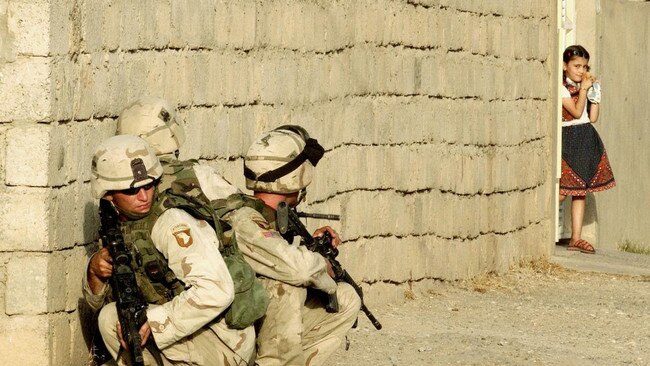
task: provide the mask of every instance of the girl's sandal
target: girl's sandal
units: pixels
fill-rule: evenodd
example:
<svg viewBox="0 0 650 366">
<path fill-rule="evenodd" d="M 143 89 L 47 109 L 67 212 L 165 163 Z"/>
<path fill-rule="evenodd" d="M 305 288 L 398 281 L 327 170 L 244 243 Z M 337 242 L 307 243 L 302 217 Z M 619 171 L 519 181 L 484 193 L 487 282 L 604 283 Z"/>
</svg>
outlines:
<svg viewBox="0 0 650 366">
<path fill-rule="evenodd" d="M 572 251 L 579 251 L 582 253 L 590 254 L 594 254 L 595 250 L 593 246 L 588 242 L 584 240 L 580 239 L 575 242 L 567 247 L 567 250 Z"/>
</svg>

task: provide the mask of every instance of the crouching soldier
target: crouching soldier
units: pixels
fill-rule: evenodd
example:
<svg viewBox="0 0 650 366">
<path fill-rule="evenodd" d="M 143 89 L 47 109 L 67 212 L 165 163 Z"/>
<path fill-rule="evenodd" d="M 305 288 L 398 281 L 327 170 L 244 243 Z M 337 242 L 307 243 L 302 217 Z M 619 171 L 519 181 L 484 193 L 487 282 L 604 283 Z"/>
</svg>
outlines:
<svg viewBox="0 0 650 366">
<path fill-rule="evenodd" d="M 94 196 L 99 199 L 101 210 L 113 210 L 119 221 L 119 229 L 131 258 L 130 264 L 137 279 L 138 291 L 147 303 L 144 320 L 139 330 L 141 345 L 147 349 L 143 354 L 145 365 L 250 365 L 254 356 L 254 330 L 252 326 L 241 329 L 233 329 L 226 324 L 224 314 L 235 297 L 233 281 L 219 250 L 220 243 L 214 230 L 206 221 L 197 219 L 184 210 L 163 205 L 165 192 L 159 192 L 156 187 L 163 172 L 154 150 L 142 139 L 134 136 L 123 135 L 108 138 L 96 149 L 92 162 L 91 186 Z M 132 363 L 127 343 L 123 338 L 124 332 L 118 320 L 118 311 L 109 285 L 116 264 L 104 242 L 104 246 L 90 258 L 83 284 L 85 298 L 93 309 L 99 310 L 98 326 L 105 344 L 113 357 L 120 364 Z M 158 347 L 147 347 L 153 343 Z M 150 352 L 157 348 L 161 352 Z"/>
<path fill-rule="evenodd" d="M 257 324 L 257 365 L 324 365 L 331 354 L 337 349 L 356 320 L 361 304 L 360 298 L 352 287 L 346 283 L 337 283 L 333 280 L 334 274 L 327 259 L 301 245 L 292 245 L 293 238 L 281 236 L 276 225 L 276 209 L 281 202 L 293 208 L 299 203 L 312 179 L 314 167 L 325 150 L 299 126 L 283 126 L 258 137 L 249 149 L 244 160 L 244 170 L 247 188 L 253 190 L 255 198 L 262 201 L 263 210 L 244 207 L 226 214 L 223 218 L 231 225 L 237 237 L 240 249 L 269 292 L 270 302 L 266 314 Z M 338 301 L 338 312 L 327 312 L 318 294 L 335 294 Z M 316 230 L 315 236 L 320 236 L 327 232 L 333 237 L 332 244 L 336 247 L 340 242 L 337 232 L 328 227 Z"/>
</svg>

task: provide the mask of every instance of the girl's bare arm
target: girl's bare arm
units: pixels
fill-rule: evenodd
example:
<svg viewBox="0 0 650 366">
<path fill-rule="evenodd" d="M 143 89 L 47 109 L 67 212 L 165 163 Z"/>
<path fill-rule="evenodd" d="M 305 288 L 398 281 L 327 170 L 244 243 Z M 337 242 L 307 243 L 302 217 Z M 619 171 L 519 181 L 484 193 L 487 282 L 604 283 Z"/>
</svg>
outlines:
<svg viewBox="0 0 650 366">
<path fill-rule="evenodd" d="M 590 108 L 589 109 L 589 118 L 591 123 L 593 123 L 597 122 L 599 115 L 599 105 L 601 104 L 591 104 Z"/>
<path fill-rule="evenodd" d="M 579 92 L 578 102 L 575 104 L 572 98 L 563 98 L 562 103 L 563 107 L 575 118 L 580 118 L 584 109 L 585 105 L 587 101 L 587 90 L 582 87 Z"/>
</svg>

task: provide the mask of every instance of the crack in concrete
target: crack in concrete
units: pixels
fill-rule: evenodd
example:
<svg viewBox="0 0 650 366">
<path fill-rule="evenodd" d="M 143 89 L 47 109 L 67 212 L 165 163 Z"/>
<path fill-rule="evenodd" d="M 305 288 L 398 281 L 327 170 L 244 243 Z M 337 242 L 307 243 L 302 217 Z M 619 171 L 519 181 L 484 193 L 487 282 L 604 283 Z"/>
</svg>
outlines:
<svg viewBox="0 0 650 366">
<path fill-rule="evenodd" d="M 404 197 L 419 194 L 437 192 L 446 195 L 450 195 L 467 198 L 476 197 L 489 197 L 495 195 L 506 195 L 514 193 L 519 193 L 531 191 L 546 186 L 546 181 L 540 181 L 535 185 L 521 188 L 514 188 L 509 190 L 479 191 L 472 193 L 461 193 L 450 190 L 446 190 L 437 188 L 427 188 L 407 191 L 393 188 L 357 188 L 346 190 L 336 192 L 322 199 L 314 200 L 310 201 L 309 204 L 322 204 L 339 196 L 356 192 L 394 192 Z"/>
<path fill-rule="evenodd" d="M 448 101 L 467 100 L 492 103 L 504 103 L 526 101 L 546 102 L 546 99 L 534 97 L 527 98 L 519 97 L 512 99 L 505 99 L 501 98 L 495 99 L 483 99 L 478 96 L 446 96 L 438 94 L 408 93 L 384 92 L 368 92 L 366 93 L 351 93 L 336 97 L 306 102 L 310 106 L 318 106 L 330 103 L 350 100 L 367 99 L 374 101 L 378 99 L 404 99 L 408 101 L 419 99 L 432 99 Z M 223 103 L 180 104 L 177 106 L 178 110 L 189 110 L 201 108 L 207 109 L 220 107 L 233 109 L 242 108 L 253 106 L 272 107 L 305 107 L 306 103 L 299 103 L 295 104 L 283 103 L 264 102 L 257 98 L 248 102 L 232 103 L 227 102 Z"/>
<path fill-rule="evenodd" d="M 428 232 L 417 234 L 413 233 L 405 235 L 393 234 L 384 234 L 366 235 L 350 238 L 346 238 L 344 242 L 347 244 L 355 243 L 361 240 L 371 240 L 377 238 L 415 239 L 425 237 L 431 237 L 453 242 L 467 242 L 474 241 L 482 237 L 493 235 L 496 236 L 505 236 L 519 232 L 542 224 L 543 220 L 538 220 L 536 221 L 530 221 L 527 225 L 519 226 L 507 231 L 498 231 L 494 230 L 486 231 L 480 231 L 475 235 L 462 236 L 456 235 L 450 237 L 441 235 L 434 232 Z"/>
<path fill-rule="evenodd" d="M 187 45 L 183 47 L 172 45 L 145 47 L 123 48 L 119 47 L 113 48 L 103 48 L 99 51 L 74 50 L 75 61 L 80 56 L 86 56 L 90 57 L 104 52 L 110 54 L 121 54 L 136 55 L 150 52 L 161 53 L 167 52 L 180 53 L 209 53 L 231 51 L 246 58 L 262 55 L 279 51 L 288 51 L 294 54 L 303 56 L 311 54 L 319 56 L 330 56 L 343 54 L 347 51 L 366 48 L 383 49 L 405 49 L 417 51 L 437 51 L 447 53 L 462 53 L 479 57 L 484 61 L 486 57 L 501 60 L 527 61 L 545 63 L 545 59 L 513 57 L 505 58 L 497 54 L 483 53 L 466 49 L 462 47 L 444 49 L 441 45 L 434 44 L 426 45 L 417 45 L 404 40 L 377 41 L 367 40 L 356 40 L 350 43 L 327 50 L 307 49 L 292 47 L 285 47 L 267 44 L 260 44 L 247 48 L 231 47 L 193 46 Z M 56 55 L 46 55 L 45 57 L 52 57 Z"/>
<path fill-rule="evenodd" d="M 437 144 L 448 147 L 475 148 L 480 149 L 503 148 L 511 148 L 522 147 L 549 139 L 549 136 L 538 136 L 512 144 L 499 144 L 495 143 L 483 144 L 460 143 L 456 142 L 440 140 L 439 142 L 432 139 L 420 140 L 404 142 L 386 143 L 368 143 L 346 142 L 336 145 L 331 148 L 326 150 L 326 152 L 331 152 L 347 146 L 370 147 L 391 147 L 412 146 Z M 486 154 L 493 152 L 492 150 L 483 152 Z M 476 154 L 475 156 L 479 156 L 484 154 Z"/>
</svg>

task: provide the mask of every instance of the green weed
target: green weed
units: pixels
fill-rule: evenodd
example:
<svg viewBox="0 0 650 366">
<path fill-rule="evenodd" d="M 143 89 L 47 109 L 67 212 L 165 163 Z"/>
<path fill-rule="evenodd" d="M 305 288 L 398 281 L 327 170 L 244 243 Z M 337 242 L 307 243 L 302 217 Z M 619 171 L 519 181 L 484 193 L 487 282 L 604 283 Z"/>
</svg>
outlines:
<svg viewBox="0 0 650 366">
<path fill-rule="evenodd" d="M 635 243 L 628 240 L 624 240 L 623 242 L 618 245 L 618 249 L 621 251 L 638 254 L 650 255 L 650 247 L 640 245 L 640 244 Z"/>
</svg>

